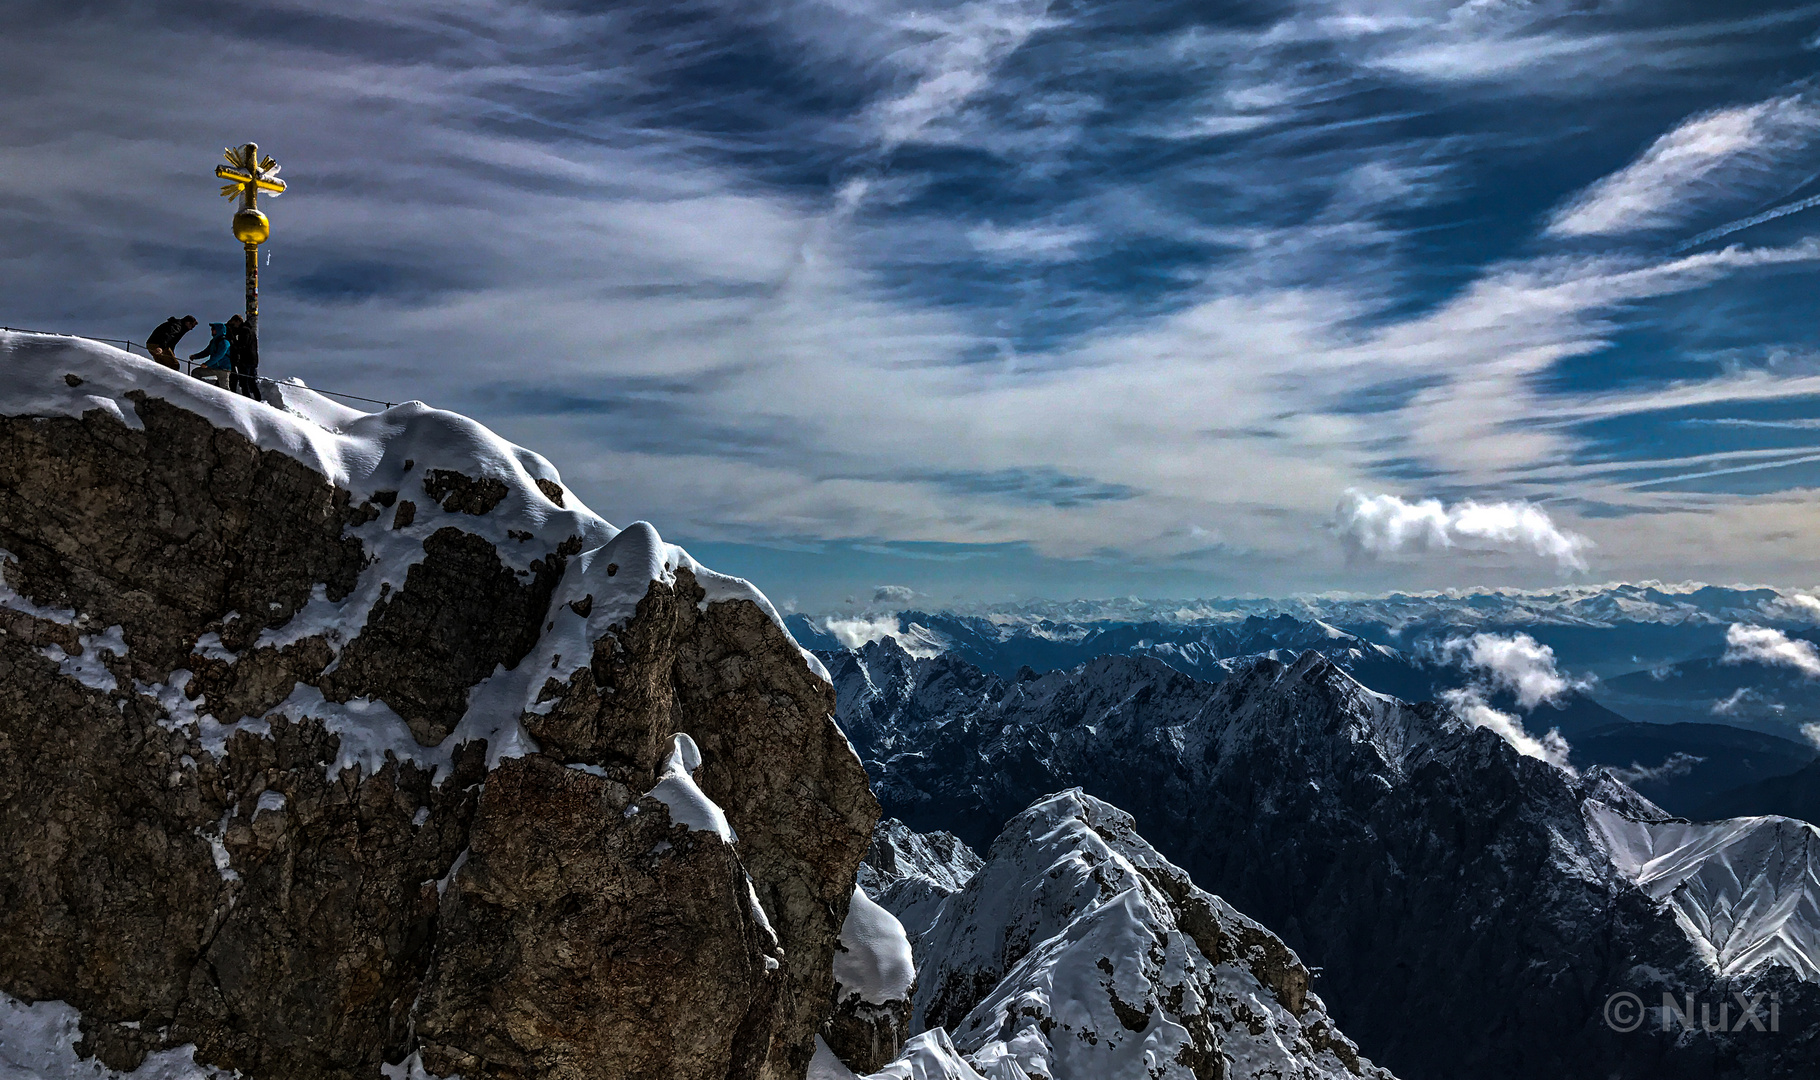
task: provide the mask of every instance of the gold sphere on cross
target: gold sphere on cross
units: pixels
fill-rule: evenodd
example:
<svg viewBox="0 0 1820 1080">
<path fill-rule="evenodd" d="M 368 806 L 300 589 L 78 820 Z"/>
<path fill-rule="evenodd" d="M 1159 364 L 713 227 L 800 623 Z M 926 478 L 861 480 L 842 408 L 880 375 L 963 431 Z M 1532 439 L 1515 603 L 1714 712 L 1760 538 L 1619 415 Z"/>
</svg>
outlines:
<svg viewBox="0 0 1820 1080">
<path fill-rule="evenodd" d="M 265 214 L 255 208 L 242 208 L 235 214 L 232 223 L 233 233 L 237 240 L 246 245 L 257 245 L 262 243 L 270 236 L 270 222 Z"/>
</svg>

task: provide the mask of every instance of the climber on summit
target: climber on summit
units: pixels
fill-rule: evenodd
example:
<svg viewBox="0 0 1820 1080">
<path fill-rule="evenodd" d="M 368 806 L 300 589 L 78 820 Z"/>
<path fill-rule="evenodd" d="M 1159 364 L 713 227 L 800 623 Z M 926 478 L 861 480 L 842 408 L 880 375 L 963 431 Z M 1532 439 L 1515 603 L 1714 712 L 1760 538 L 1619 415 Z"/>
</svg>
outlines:
<svg viewBox="0 0 1820 1080">
<path fill-rule="evenodd" d="M 233 370 L 231 381 L 233 391 L 257 401 L 263 401 L 257 378 L 258 353 L 257 338 L 243 316 L 235 315 L 228 322 L 227 335 L 232 347 L 228 356 Z"/>
<path fill-rule="evenodd" d="M 173 316 L 158 326 L 146 340 L 145 345 L 153 360 L 173 370 L 181 370 L 173 350 L 184 335 L 199 323 L 194 316 L 177 317 Z"/>
<path fill-rule="evenodd" d="M 211 337 L 204 349 L 188 358 L 193 361 L 200 359 L 205 360 L 201 368 L 191 371 L 195 377 L 214 381 L 224 389 L 228 388 L 231 366 L 229 357 L 232 346 L 227 323 L 211 323 Z"/>
</svg>

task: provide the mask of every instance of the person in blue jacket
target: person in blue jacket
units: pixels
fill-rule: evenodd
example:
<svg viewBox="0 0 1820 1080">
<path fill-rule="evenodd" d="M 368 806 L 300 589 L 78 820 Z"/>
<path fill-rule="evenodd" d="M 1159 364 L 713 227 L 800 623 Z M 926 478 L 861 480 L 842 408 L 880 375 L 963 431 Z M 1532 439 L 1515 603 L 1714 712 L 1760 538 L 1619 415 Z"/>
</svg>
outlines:
<svg viewBox="0 0 1820 1080">
<path fill-rule="evenodd" d="M 205 348 L 188 358 L 193 361 L 200 359 L 204 360 L 202 367 L 191 372 L 197 377 L 207 380 L 212 379 L 223 389 L 229 388 L 229 380 L 232 369 L 229 357 L 231 347 L 226 323 L 215 322 L 210 324 L 212 336 Z"/>
</svg>

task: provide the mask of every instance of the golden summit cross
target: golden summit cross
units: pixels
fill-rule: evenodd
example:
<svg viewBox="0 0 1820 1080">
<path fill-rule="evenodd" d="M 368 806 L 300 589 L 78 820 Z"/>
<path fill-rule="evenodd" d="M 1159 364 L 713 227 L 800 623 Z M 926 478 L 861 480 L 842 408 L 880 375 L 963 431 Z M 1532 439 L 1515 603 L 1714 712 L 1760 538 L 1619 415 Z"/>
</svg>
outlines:
<svg viewBox="0 0 1820 1080">
<path fill-rule="evenodd" d="M 268 155 L 261 160 L 257 144 L 250 143 L 223 151 L 229 164 L 216 167 L 215 176 L 229 182 L 220 190 L 223 197 L 240 197 L 241 205 L 233 219 L 233 234 L 243 244 L 246 256 L 246 319 L 250 335 L 257 341 L 258 291 L 258 246 L 270 236 L 270 221 L 257 207 L 257 195 L 262 191 L 275 196 L 286 191 L 286 183 L 276 177 L 281 167 Z"/>
</svg>

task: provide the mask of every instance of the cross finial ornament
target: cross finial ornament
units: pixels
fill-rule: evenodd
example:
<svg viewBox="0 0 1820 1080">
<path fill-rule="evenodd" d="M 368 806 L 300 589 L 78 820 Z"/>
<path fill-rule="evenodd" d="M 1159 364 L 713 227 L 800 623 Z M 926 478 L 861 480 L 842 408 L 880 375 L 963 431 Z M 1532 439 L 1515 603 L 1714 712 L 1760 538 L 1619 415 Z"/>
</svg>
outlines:
<svg viewBox="0 0 1820 1080">
<path fill-rule="evenodd" d="M 243 209 L 256 208 L 257 193 L 262 190 L 274 195 L 283 193 L 286 188 L 285 181 L 276 178 L 281 168 L 270 155 L 260 160 L 257 144 L 249 143 L 237 148 L 230 148 L 223 151 L 229 164 L 217 167 L 215 173 L 218 178 L 231 181 L 220 190 L 224 197 L 241 196 Z"/>
<path fill-rule="evenodd" d="M 287 184 L 276 177 L 281 168 L 270 155 L 261 159 L 257 144 L 250 143 L 223 151 L 230 164 L 216 167 L 216 177 L 230 181 L 221 190 L 222 197 L 240 197 L 242 204 L 233 221 L 235 237 L 250 247 L 255 247 L 269 236 L 269 220 L 257 208 L 257 196 L 262 191 L 275 195 L 283 193 Z"/>
<path fill-rule="evenodd" d="M 280 167 L 271 156 L 261 158 L 257 144 L 248 143 L 224 151 L 228 164 L 216 166 L 215 176 L 229 182 L 220 190 L 223 197 L 240 197 L 241 206 L 234 216 L 232 225 L 234 236 L 244 245 L 246 260 L 246 318 L 253 356 L 257 354 L 258 304 L 258 246 L 270 237 L 270 221 L 256 206 L 259 192 L 277 195 L 286 191 L 286 182 L 277 178 Z"/>
</svg>

